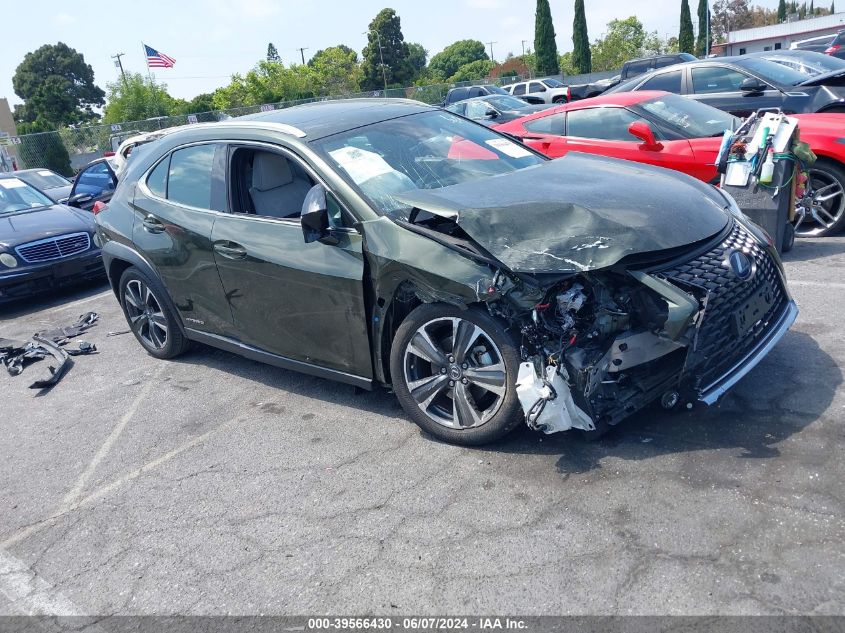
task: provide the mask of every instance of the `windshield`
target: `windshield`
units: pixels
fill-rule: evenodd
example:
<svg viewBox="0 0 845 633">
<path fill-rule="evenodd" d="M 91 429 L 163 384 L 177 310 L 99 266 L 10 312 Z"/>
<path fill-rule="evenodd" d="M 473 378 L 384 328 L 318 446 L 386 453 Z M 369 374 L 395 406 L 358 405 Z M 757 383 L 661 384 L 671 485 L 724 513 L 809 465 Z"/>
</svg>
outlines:
<svg viewBox="0 0 845 633">
<path fill-rule="evenodd" d="M 553 88 L 557 88 L 562 87 L 565 85 L 558 80 L 551 78 L 549 79 L 545 79 L 541 81 L 548 87 Z"/>
<path fill-rule="evenodd" d="M 49 206 L 53 204 L 51 200 L 34 188 L 18 178 L 0 178 L 0 214 L 7 214 L 34 208 Z"/>
<path fill-rule="evenodd" d="M 67 186 L 71 185 L 70 181 L 59 175 L 49 170 L 37 170 L 22 174 L 23 179 L 31 185 L 41 190 Z"/>
<path fill-rule="evenodd" d="M 720 135 L 727 129 L 735 130 L 739 120 L 730 114 L 700 102 L 675 95 L 666 95 L 639 103 L 637 107 L 654 117 L 674 128 L 680 130 L 688 138 L 700 138 Z"/>
<path fill-rule="evenodd" d="M 800 54 L 795 54 L 787 56 L 776 56 L 768 57 L 767 59 L 802 73 L 807 76 L 815 76 L 821 74 L 837 71 L 845 71 L 845 60 L 821 53 L 808 52 Z"/>
<path fill-rule="evenodd" d="M 792 86 L 806 80 L 806 76 L 797 71 L 777 63 L 765 59 L 745 58 L 734 63 L 739 66 L 747 69 L 763 78 L 776 84 Z"/>
<path fill-rule="evenodd" d="M 500 110 L 520 110 L 526 107 L 528 104 L 524 101 L 518 98 L 507 95 L 494 95 L 483 100 Z"/>
<path fill-rule="evenodd" d="M 514 171 L 541 163 L 544 159 L 521 145 L 483 126 L 466 120 L 444 111 L 433 111 L 387 120 L 331 136 L 315 142 L 314 147 L 352 184 L 368 199 L 377 212 L 384 213 L 408 207 L 393 198 L 398 194 L 417 189 L 436 189 Z"/>
</svg>

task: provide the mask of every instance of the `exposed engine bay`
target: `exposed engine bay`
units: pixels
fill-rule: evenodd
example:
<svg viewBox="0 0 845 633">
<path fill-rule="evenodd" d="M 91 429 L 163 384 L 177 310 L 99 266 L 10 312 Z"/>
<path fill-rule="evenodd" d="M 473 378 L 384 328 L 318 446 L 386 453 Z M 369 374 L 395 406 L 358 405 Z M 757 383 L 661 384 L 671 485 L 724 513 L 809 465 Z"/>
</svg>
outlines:
<svg viewBox="0 0 845 633">
<path fill-rule="evenodd" d="M 553 285 L 547 290 L 537 294 L 539 298 L 526 313 L 501 315 L 520 322 L 522 362 L 517 379 L 517 392 L 530 428 L 550 433 L 576 428 L 586 431 L 603 431 L 664 393 L 675 393 L 700 310 L 699 300 L 656 277 L 645 275 L 604 272 L 577 275 Z M 489 304 L 492 311 L 501 308 L 500 304 Z M 523 295 L 518 299 L 524 303 L 530 297 Z"/>
</svg>

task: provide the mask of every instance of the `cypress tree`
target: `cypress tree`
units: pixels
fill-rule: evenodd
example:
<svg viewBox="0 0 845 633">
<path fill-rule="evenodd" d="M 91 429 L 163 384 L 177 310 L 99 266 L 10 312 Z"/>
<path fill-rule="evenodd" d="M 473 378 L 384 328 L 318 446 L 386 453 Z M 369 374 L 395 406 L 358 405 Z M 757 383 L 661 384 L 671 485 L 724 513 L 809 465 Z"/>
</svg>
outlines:
<svg viewBox="0 0 845 633">
<path fill-rule="evenodd" d="M 835 13 L 835 3 L 832 1 L 830 9 L 830 13 L 833 14 Z"/>
<path fill-rule="evenodd" d="M 693 53 L 695 49 L 695 42 L 689 4 L 688 0 L 682 0 L 681 9 L 679 38 L 679 52 Z"/>
<path fill-rule="evenodd" d="M 583 74 L 591 72 L 591 54 L 585 14 L 584 0 L 575 0 L 573 30 L 573 50 L 571 58 L 573 67 Z"/>
<path fill-rule="evenodd" d="M 786 18 L 786 4 L 785 0 L 779 0 L 777 12 L 778 21 L 781 23 L 785 22 Z"/>
<path fill-rule="evenodd" d="M 810 15 L 814 15 L 815 13 L 814 4 L 813 0 L 811 0 L 809 8 L 809 13 Z"/>
<path fill-rule="evenodd" d="M 553 75 L 559 73 L 559 61 L 552 18 L 548 0 L 537 0 L 535 22 L 535 38 L 534 43 L 537 72 L 542 75 Z"/>
<path fill-rule="evenodd" d="M 709 23 L 708 16 L 709 11 L 708 0 L 699 0 L 697 13 L 698 23 L 698 35 L 696 43 L 696 49 L 695 54 L 699 57 L 704 57 L 709 54 L 708 43 L 710 42 L 708 30 Z"/>
</svg>

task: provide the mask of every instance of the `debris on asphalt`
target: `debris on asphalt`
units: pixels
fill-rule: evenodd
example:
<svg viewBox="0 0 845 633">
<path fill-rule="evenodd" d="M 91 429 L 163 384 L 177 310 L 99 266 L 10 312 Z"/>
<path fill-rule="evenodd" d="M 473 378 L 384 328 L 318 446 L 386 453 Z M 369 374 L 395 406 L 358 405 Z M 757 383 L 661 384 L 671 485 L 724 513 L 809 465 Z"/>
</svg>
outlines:
<svg viewBox="0 0 845 633">
<path fill-rule="evenodd" d="M 40 389 L 54 386 L 63 376 L 72 364 L 69 357 L 97 353 L 96 345 L 86 341 L 79 341 L 76 348 L 65 348 L 71 339 L 81 335 L 98 322 L 100 316 L 94 312 L 89 312 L 82 315 L 73 323 L 69 325 L 35 333 L 29 341 L 18 341 L 10 339 L 0 338 L 0 360 L 10 375 L 15 376 L 20 375 L 28 364 L 49 357 L 56 361 L 54 365 L 48 366 L 48 373 L 42 378 L 32 383 L 29 388 Z"/>
</svg>

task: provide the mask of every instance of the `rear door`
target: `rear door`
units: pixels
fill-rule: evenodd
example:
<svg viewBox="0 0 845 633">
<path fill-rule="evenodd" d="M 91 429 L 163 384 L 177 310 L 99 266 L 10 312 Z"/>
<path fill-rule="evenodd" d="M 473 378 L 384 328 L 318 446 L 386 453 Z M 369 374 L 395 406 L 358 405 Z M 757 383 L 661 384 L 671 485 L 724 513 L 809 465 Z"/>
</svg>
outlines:
<svg viewBox="0 0 845 633">
<path fill-rule="evenodd" d="M 688 88 L 688 96 L 740 117 L 746 117 L 760 108 L 782 107 L 785 95 L 771 85 L 761 93 L 751 93 L 742 91 L 740 87 L 743 81 L 753 76 L 733 67 L 713 65 L 690 67 L 690 82 Z"/>
<path fill-rule="evenodd" d="M 216 219 L 227 207 L 223 174 L 225 162 L 225 145 L 217 143 L 202 143 L 175 149 L 156 164 L 138 183 L 133 206 L 134 211 L 133 240 L 137 248 L 156 270 L 174 302 L 187 327 L 208 333 L 226 335 L 232 333 L 232 317 L 214 261 L 211 240 L 212 228 Z"/>
<path fill-rule="evenodd" d="M 244 143 L 230 146 L 227 176 L 232 212 L 218 217 L 212 232 L 215 259 L 240 339 L 247 344 L 286 358 L 367 378 L 373 376 L 363 288 L 364 264 L 362 237 L 353 227 L 351 217 L 333 193 L 329 192 L 329 206 L 337 245 L 304 242 L 300 219 L 302 203 L 309 188 L 319 180 L 314 171 L 286 147 Z M 286 175 L 272 180 L 281 171 Z"/>
</svg>

